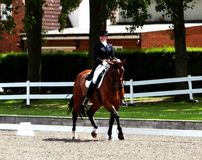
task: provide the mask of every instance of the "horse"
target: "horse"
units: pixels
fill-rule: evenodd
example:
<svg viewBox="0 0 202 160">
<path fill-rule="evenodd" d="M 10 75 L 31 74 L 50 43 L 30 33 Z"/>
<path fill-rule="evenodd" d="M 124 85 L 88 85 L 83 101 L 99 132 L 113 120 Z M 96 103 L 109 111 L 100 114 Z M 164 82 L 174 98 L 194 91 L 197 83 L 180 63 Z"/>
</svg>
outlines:
<svg viewBox="0 0 202 160">
<path fill-rule="evenodd" d="M 120 59 L 115 58 L 110 60 L 106 60 L 106 61 L 110 66 L 111 67 L 107 70 L 99 89 L 95 89 L 91 97 L 89 97 L 92 104 L 86 112 L 86 114 L 88 117 L 91 123 L 94 128 L 91 134 L 93 138 L 97 138 L 97 131 L 98 127 L 93 117 L 96 111 L 102 106 L 107 109 L 110 113 L 108 133 L 109 140 L 113 139 L 112 138 L 112 129 L 114 122 L 115 119 L 117 123 L 118 135 L 119 140 L 124 140 L 124 137 L 121 125 L 120 124 L 120 118 L 118 112 L 120 106 L 122 102 L 122 100 L 124 96 L 124 87 L 123 83 L 124 69 L 123 65 L 125 64 L 125 60 L 121 61 Z M 79 115 L 82 117 L 83 114 L 85 117 L 84 107 L 82 104 L 82 102 L 86 93 L 87 89 L 85 86 L 86 77 L 90 72 L 92 70 L 85 70 L 81 72 L 80 72 L 76 78 L 73 89 L 73 95 L 71 99 L 70 100 L 69 107 L 69 111 L 72 111 L 72 119 L 73 123 L 72 132 L 72 139 L 76 138 L 75 130 L 76 132 L 76 122 Z"/>
</svg>

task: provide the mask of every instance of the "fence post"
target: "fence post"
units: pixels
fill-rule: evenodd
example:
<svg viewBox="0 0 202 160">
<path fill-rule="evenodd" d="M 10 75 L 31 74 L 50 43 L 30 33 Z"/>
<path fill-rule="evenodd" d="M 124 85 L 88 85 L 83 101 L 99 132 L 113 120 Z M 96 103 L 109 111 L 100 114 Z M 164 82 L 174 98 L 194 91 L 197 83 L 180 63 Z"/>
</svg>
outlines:
<svg viewBox="0 0 202 160">
<path fill-rule="evenodd" d="M 130 103 L 133 104 L 133 79 L 130 79 Z"/>
<path fill-rule="evenodd" d="M 26 84 L 26 105 L 30 105 L 30 81 L 27 81 Z"/>
<path fill-rule="evenodd" d="M 188 80 L 189 94 L 189 99 L 192 100 L 193 100 L 193 95 L 192 86 L 191 75 L 188 75 Z"/>
</svg>

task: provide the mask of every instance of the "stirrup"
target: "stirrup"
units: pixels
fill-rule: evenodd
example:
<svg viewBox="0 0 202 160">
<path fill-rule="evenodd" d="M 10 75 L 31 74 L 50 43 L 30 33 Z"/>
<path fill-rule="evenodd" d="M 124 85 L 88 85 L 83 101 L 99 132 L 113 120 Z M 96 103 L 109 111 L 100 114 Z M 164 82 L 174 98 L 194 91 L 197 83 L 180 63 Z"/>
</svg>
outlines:
<svg viewBox="0 0 202 160">
<path fill-rule="evenodd" d="M 82 103 L 83 106 L 86 106 L 88 103 L 89 99 L 86 97 L 85 97 Z"/>
<path fill-rule="evenodd" d="M 123 100 L 122 99 L 121 105 L 124 106 L 128 106 L 128 104 Z"/>
</svg>

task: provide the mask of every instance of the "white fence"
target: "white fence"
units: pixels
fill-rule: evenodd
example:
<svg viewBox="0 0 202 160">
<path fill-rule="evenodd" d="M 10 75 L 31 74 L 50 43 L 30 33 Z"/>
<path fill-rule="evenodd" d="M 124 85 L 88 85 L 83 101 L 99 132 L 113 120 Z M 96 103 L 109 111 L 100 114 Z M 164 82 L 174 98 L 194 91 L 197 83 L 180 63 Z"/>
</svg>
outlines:
<svg viewBox="0 0 202 160">
<path fill-rule="evenodd" d="M 126 86 L 129 85 L 130 87 L 130 94 L 126 93 L 125 96 L 126 97 L 130 98 L 131 103 L 133 103 L 133 98 L 142 97 L 159 96 L 165 96 L 182 95 L 189 94 L 189 99 L 192 100 L 193 100 L 193 94 L 200 93 L 202 93 L 202 88 L 192 88 L 192 82 L 195 81 L 202 81 L 202 76 L 193 76 L 189 75 L 186 77 L 173 78 L 161 79 L 149 80 L 137 81 L 129 80 L 131 81 L 126 81 Z M 161 84 L 176 83 L 180 83 L 182 82 L 187 82 L 187 89 L 179 90 L 160 91 L 151 92 L 135 93 L 134 92 L 133 87 L 138 86 L 148 85 Z"/>
<path fill-rule="evenodd" d="M 125 93 L 125 98 L 129 98 L 130 99 L 130 103 L 133 103 L 134 98 L 141 97 L 148 97 L 153 96 L 151 97 L 159 96 L 163 96 L 182 95 L 189 94 L 189 99 L 193 100 L 193 94 L 200 93 L 202 93 L 202 88 L 192 88 L 192 82 L 195 81 L 202 81 L 202 76 L 192 76 L 188 75 L 190 76 L 177 78 L 159 79 L 151 80 L 137 81 L 129 80 L 131 81 L 126 81 L 125 86 L 129 86 L 130 87 L 130 91 L 129 93 Z M 0 100 L 22 99 L 26 99 L 26 104 L 30 106 L 30 100 L 33 99 L 70 99 L 72 95 L 73 94 L 31 94 L 30 92 L 30 88 L 33 87 L 73 87 L 74 83 L 75 82 L 32 82 L 26 81 L 28 82 L 10 83 L 0 83 L 0 88 L 22 87 L 26 88 L 26 93 L 24 94 L 10 95 L 0 95 Z M 157 84 L 180 83 L 181 82 L 187 82 L 187 89 L 179 90 L 159 91 L 151 92 L 147 92 L 135 93 L 134 88 L 136 86 L 152 85 Z"/>
<path fill-rule="evenodd" d="M 7 95 L 0 95 L 0 100 L 4 100 L 19 99 L 26 99 L 26 105 L 30 105 L 30 100 L 33 99 L 70 99 L 72 96 L 72 94 L 31 94 L 30 92 L 30 88 L 33 87 L 73 87 L 74 83 L 75 82 L 32 82 L 26 81 L 28 82 L 24 82 L 8 83 L 0 83 L 0 88 L 11 88 L 22 87 L 26 88 L 26 92 L 25 94 Z"/>
</svg>

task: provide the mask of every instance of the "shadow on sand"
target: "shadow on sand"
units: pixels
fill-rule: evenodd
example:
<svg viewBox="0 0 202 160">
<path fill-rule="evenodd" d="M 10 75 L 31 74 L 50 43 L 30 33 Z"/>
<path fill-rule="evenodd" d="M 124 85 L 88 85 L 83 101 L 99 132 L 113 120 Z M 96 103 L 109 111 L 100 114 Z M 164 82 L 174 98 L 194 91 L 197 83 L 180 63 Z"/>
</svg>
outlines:
<svg viewBox="0 0 202 160">
<path fill-rule="evenodd" d="M 55 141 L 60 142 L 64 142 L 68 143 L 66 142 L 71 143 L 81 143 L 92 142 L 96 142 L 105 141 L 103 140 L 102 140 L 98 139 L 100 140 L 96 139 L 85 139 L 87 140 L 83 139 L 71 139 L 61 138 L 63 139 L 57 138 L 46 138 L 48 139 L 44 139 L 43 141 L 51 142 L 55 142 Z"/>
</svg>

